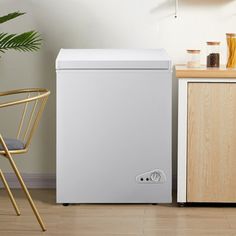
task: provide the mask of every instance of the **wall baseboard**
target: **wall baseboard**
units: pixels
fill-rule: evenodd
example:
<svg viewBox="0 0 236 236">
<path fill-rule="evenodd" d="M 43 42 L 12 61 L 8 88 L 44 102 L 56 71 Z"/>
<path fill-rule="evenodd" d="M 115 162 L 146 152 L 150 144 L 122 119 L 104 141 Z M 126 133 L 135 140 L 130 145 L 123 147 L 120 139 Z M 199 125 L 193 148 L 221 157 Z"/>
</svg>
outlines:
<svg viewBox="0 0 236 236">
<path fill-rule="evenodd" d="M 28 188 L 41 189 L 41 188 L 45 189 L 56 188 L 56 175 L 54 174 L 22 174 L 22 177 L 25 183 Z M 21 187 L 14 173 L 4 173 L 5 178 L 6 178 L 8 183 L 11 188 L 21 188 Z M 3 186 L 2 182 L 0 180 L 0 188 L 4 187 Z"/>
</svg>

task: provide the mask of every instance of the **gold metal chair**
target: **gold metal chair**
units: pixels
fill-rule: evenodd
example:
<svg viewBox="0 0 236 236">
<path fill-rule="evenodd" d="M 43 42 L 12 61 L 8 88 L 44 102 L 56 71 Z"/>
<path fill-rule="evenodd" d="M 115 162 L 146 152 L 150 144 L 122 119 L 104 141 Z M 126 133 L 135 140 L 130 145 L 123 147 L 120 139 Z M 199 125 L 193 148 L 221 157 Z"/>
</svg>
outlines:
<svg viewBox="0 0 236 236">
<path fill-rule="evenodd" d="M 35 132 L 44 109 L 50 92 L 46 89 L 40 89 L 37 88 L 33 89 L 24 89 L 16 90 L 5 92 L 0 92 L 0 111 L 4 108 L 17 107 L 23 108 L 23 111 L 20 113 L 18 130 L 17 130 L 15 139 L 4 138 L 0 132 L 0 155 L 4 156 L 9 162 L 20 183 L 21 186 L 39 223 L 43 231 L 46 231 L 46 228 L 34 203 L 28 190 L 16 165 L 12 157 L 12 155 L 20 154 L 28 152 L 28 151 L 33 135 Z M 13 205 L 17 215 L 20 215 L 20 212 L 12 193 L 8 185 L 3 173 L 0 168 L 0 177 Z M 5 99 L 4 103 L 1 101 Z"/>
</svg>

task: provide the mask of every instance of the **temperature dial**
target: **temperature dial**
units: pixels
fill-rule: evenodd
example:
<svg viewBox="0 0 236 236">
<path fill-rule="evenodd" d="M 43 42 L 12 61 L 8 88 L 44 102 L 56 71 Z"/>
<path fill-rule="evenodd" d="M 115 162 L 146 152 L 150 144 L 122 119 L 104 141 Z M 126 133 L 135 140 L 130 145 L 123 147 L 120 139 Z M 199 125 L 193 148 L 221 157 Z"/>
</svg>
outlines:
<svg viewBox="0 0 236 236">
<path fill-rule="evenodd" d="M 161 180 L 161 174 L 159 172 L 155 171 L 151 173 L 150 177 L 151 181 L 158 182 Z"/>
</svg>

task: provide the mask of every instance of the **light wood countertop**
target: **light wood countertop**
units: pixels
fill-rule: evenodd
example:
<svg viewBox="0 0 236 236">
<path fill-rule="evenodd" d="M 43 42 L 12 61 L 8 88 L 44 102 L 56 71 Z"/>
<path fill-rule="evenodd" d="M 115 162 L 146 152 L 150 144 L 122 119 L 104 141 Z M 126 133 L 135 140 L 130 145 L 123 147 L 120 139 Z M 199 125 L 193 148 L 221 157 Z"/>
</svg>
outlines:
<svg viewBox="0 0 236 236">
<path fill-rule="evenodd" d="M 199 68 L 187 68 L 186 65 L 175 65 L 176 74 L 176 78 L 180 78 L 178 79 L 185 78 L 232 78 L 236 79 L 236 69 L 228 69 L 224 66 L 222 66 L 219 68 L 206 68 L 206 66 L 202 66 Z"/>
</svg>

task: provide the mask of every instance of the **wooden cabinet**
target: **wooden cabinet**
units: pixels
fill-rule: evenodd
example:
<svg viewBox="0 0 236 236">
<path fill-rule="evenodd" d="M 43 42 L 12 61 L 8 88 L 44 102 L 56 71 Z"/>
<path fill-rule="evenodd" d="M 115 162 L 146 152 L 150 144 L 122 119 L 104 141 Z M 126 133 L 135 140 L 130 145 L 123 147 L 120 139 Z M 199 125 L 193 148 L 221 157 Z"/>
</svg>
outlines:
<svg viewBox="0 0 236 236">
<path fill-rule="evenodd" d="M 176 74 L 179 79 L 179 93 L 178 150 L 178 202 L 236 202 L 236 78 L 236 71 L 234 71 L 235 75 L 230 71 L 231 77 L 229 77 L 226 69 L 212 70 L 201 69 L 202 76 L 198 78 L 195 75 L 194 71 L 192 71 L 192 76 L 188 68 L 185 76 L 183 68 L 176 67 Z M 211 73 L 219 71 L 217 75 Z M 178 74 L 178 70 L 181 70 L 181 74 Z"/>
</svg>

